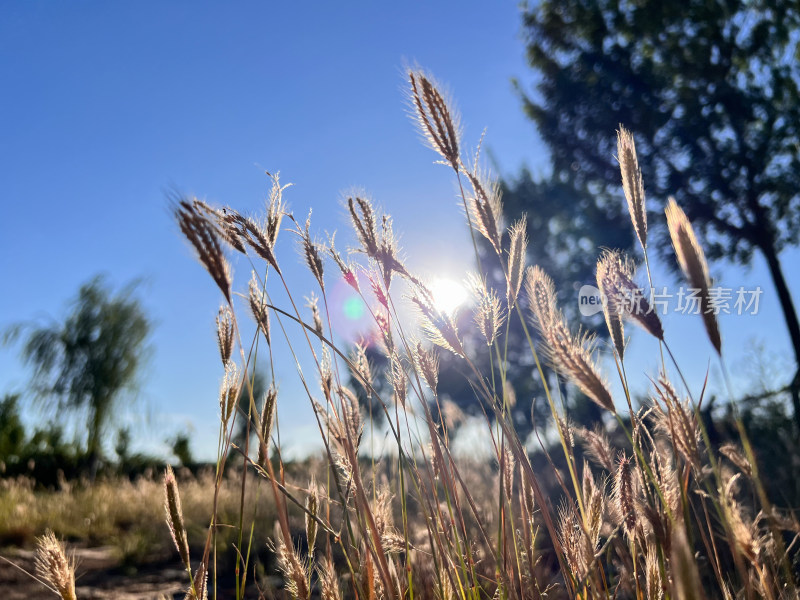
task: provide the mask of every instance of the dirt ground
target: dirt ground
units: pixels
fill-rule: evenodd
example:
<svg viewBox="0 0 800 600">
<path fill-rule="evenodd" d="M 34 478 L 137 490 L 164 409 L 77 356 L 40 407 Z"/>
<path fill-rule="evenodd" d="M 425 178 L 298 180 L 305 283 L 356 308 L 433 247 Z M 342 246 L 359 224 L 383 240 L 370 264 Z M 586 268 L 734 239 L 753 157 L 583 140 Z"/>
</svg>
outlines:
<svg viewBox="0 0 800 600">
<path fill-rule="evenodd" d="M 170 599 L 183 599 L 187 577 L 179 562 L 155 564 L 137 568 L 135 572 L 125 572 L 114 557 L 113 549 L 101 548 L 75 549 L 76 567 L 76 594 L 79 599 L 106 600 L 146 600 L 155 599 L 162 595 Z M 0 597 L 4 600 L 53 599 L 55 595 L 30 575 L 35 572 L 33 551 L 3 548 L 0 552 Z"/>
</svg>

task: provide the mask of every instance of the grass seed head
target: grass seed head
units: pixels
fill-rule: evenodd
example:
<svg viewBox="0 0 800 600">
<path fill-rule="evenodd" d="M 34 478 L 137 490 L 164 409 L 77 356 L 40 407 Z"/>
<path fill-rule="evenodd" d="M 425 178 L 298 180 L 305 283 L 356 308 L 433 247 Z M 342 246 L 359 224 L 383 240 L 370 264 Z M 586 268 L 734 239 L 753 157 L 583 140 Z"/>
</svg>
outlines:
<svg viewBox="0 0 800 600">
<path fill-rule="evenodd" d="M 531 308 L 535 318 L 537 326 L 541 332 L 552 320 L 557 319 L 556 295 L 554 285 L 552 279 L 537 265 L 526 268 L 526 288 Z"/>
<path fill-rule="evenodd" d="M 524 216 L 514 223 L 509 229 L 509 233 L 510 241 L 508 255 L 507 288 L 507 303 L 509 311 L 513 307 L 518 296 L 522 281 L 525 264 L 527 245 L 527 223 L 526 216 Z"/>
<path fill-rule="evenodd" d="M 424 348 L 421 341 L 417 341 L 414 354 L 416 364 L 430 390 L 435 393 L 438 385 L 439 364 L 439 360 L 435 350 Z"/>
<path fill-rule="evenodd" d="M 432 77 L 420 70 L 409 70 L 408 74 L 410 85 L 410 98 L 415 112 L 417 125 L 430 147 L 441 155 L 447 164 L 451 166 L 455 171 L 459 171 L 460 159 L 459 147 L 460 141 L 460 130 L 458 114 L 451 106 L 449 101 L 436 84 Z"/>
<path fill-rule="evenodd" d="M 664 584 L 659 563 L 658 550 L 654 544 L 648 544 L 645 556 L 645 572 L 647 591 L 647 596 L 648 600 L 663 600 L 664 596 Z"/>
<path fill-rule="evenodd" d="M 266 237 L 271 249 L 275 246 L 280 229 L 281 222 L 285 214 L 287 209 L 282 196 L 284 190 L 292 185 L 291 184 L 281 185 L 279 179 L 279 173 L 269 174 L 272 182 L 267 209 L 267 214 L 265 228 Z"/>
<path fill-rule="evenodd" d="M 311 239 L 310 230 L 311 211 L 309 215 L 307 219 L 303 230 L 300 230 L 298 225 L 298 232 L 301 238 L 302 252 L 306 263 L 316 280 L 321 289 L 324 291 L 324 267 L 321 255 L 320 244 Z"/>
<path fill-rule="evenodd" d="M 422 284 L 418 282 L 416 292 L 411 296 L 411 300 L 418 310 L 421 326 L 431 342 L 444 348 L 462 357 L 466 357 L 465 350 L 461 342 L 456 324 L 453 316 L 445 313 L 435 307 L 432 293 Z"/>
<path fill-rule="evenodd" d="M 487 288 L 485 281 L 477 277 L 471 276 L 469 279 L 469 286 L 473 291 L 477 299 L 474 315 L 475 322 L 479 330 L 484 337 L 488 346 L 492 346 L 499 330 L 506 318 L 500 299 L 494 289 Z"/>
<path fill-rule="evenodd" d="M 748 479 L 753 479 L 753 472 L 752 465 L 739 448 L 733 443 L 727 443 L 719 448 L 720 453 L 727 457 L 732 463 L 737 466 Z"/>
<path fill-rule="evenodd" d="M 291 543 L 291 539 L 287 543 L 282 540 L 276 543 L 276 551 L 278 566 L 284 577 L 286 589 L 292 597 L 298 600 L 310 600 L 310 579 L 309 566 L 306 561 L 301 559 L 298 552 Z"/>
<path fill-rule="evenodd" d="M 186 529 L 184 523 L 183 514 L 177 482 L 172 468 L 168 465 L 166 469 L 164 478 L 165 500 L 165 509 L 167 524 L 176 547 L 186 568 L 190 568 L 190 562 L 188 541 Z"/>
<path fill-rule="evenodd" d="M 271 345 L 271 337 L 269 313 L 267 307 L 267 300 L 259 283 L 255 272 L 253 270 L 249 285 L 249 293 L 248 298 L 250 310 L 257 324 L 259 329 L 264 336 L 268 346 Z"/>
<path fill-rule="evenodd" d="M 614 471 L 614 464 L 613 451 L 607 436 L 601 424 L 597 424 L 593 430 L 582 428 L 577 429 L 578 437 L 582 440 L 585 452 L 590 459 L 610 473 Z"/>
<path fill-rule="evenodd" d="M 275 388 L 271 386 L 267 391 L 264 398 L 260 422 L 260 433 L 259 448 L 257 460 L 259 465 L 264 466 L 269 457 L 269 446 L 274 420 L 277 396 L 277 392 Z"/>
<path fill-rule="evenodd" d="M 361 250 L 369 257 L 377 260 L 378 250 L 378 236 L 373 208 L 370 201 L 361 197 L 348 197 L 347 202 L 348 208 L 355 231 L 361 245 Z"/>
<path fill-rule="evenodd" d="M 699 473 L 702 468 L 702 464 L 700 452 L 700 431 L 694 411 L 688 400 L 682 402 L 669 380 L 662 374 L 654 386 L 656 394 L 653 398 L 654 416 L 656 430 L 664 434 L 674 445 L 687 462 Z"/>
<path fill-rule="evenodd" d="M 357 293 L 361 293 L 360 287 L 353 266 L 350 264 L 345 262 L 339 252 L 335 248 L 334 243 L 335 233 L 329 237 L 327 249 L 330 255 L 340 270 L 344 279 Z"/>
<path fill-rule="evenodd" d="M 198 258 L 222 292 L 226 300 L 231 304 L 231 270 L 228 262 L 225 257 L 220 244 L 217 227 L 203 211 L 192 202 L 186 199 L 179 199 L 173 207 L 173 212 L 181 231 L 194 248 Z"/>
<path fill-rule="evenodd" d="M 372 369 L 366 354 L 366 344 L 356 344 L 350 356 L 350 368 L 354 378 L 364 389 L 368 398 L 372 396 L 373 382 L 373 378 Z"/>
<path fill-rule="evenodd" d="M 503 456 L 503 478 L 504 492 L 507 498 L 513 498 L 513 489 L 515 466 L 515 459 L 513 453 L 510 449 L 506 449 Z"/>
<path fill-rule="evenodd" d="M 542 332 L 546 345 L 546 349 L 552 363 L 559 369 L 588 397 L 597 404 L 612 413 L 616 411 L 611 394 L 594 358 L 595 338 L 589 334 L 583 334 L 573 335 L 567 327 L 559 311 L 555 318 L 551 319 Z"/>
<path fill-rule="evenodd" d="M 75 566 L 74 559 L 67 557 L 61 544 L 57 539 L 52 531 L 48 529 L 44 535 L 37 542 L 35 561 L 35 565 L 37 576 L 51 584 L 63 600 L 76 600 L 75 585 Z"/>
<path fill-rule="evenodd" d="M 223 366 L 230 361 L 233 349 L 234 339 L 234 326 L 233 315 L 228 306 L 221 306 L 216 320 L 218 345 Z"/>
<path fill-rule="evenodd" d="M 502 204 L 500 186 L 496 181 L 489 181 L 476 172 L 468 172 L 467 176 L 473 189 L 473 193 L 468 200 L 468 205 L 471 215 L 471 219 L 477 229 L 491 244 L 497 255 L 501 257 L 502 249 L 500 231 L 500 225 L 502 218 Z"/>
<path fill-rule="evenodd" d="M 626 129 L 621 124 L 617 134 L 617 150 L 622 178 L 623 188 L 634 228 L 643 249 L 647 247 L 647 218 L 645 204 L 645 195 L 642 175 L 639 165 L 633 135 Z"/>
<path fill-rule="evenodd" d="M 220 389 L 220 405 L 221 419 L 224 427 L 226 427 L 235 409 L 239 397 L 240 389 L 240 377 L 237 365 L 233 362 L 226 363 L 225 374 Z"/>
<path fill-rule="evenodd" d="M 262 224 L 252 218 L 246 218 L 242 223 L 242 238 L 247 244 L 259 257 L 263 259 L 270 265 L 274 267 L 276 271 L 280 273 L 276 258 L 274 254 L 274 241 L 268 230 L 269 224 Z"/>
<path fill-rule="evenodd" d="M 306 306 L 311 311 L 313 326 L 313 330 L 317 335 L 322 336 L 324 332 L 323 322 L 321 316 L 318 304 L 319 298 L 312 292 L 310 296 L 306 298 Z"/>
<path fill-rule="evenodd" d="M 406 405 L 407 389 L 408 385 L 405 367 L 399 354 L 393 351 L 390 355 L 390 381 L 392 388 L 395 401 L 405 408 Z"/>
<path fill-rule="evenodd" d="M 319 491 L 315 480 L 312 476 L 306 501 L 305 526 L 308 545 L 308 554 L 313 557 L 318 525 L 316 520 L 319 510 Z"/>
<path fill-rule="evenodd" d="M 341 593 L 335 566 L 330 558 L 326 557 L 318 564 L 317 569 L 319 577 L 320 593 L 322 600 L 341 600 Z"/>
<path fill-rule="evenodd" d="M 600 537 L 600 533 L 603 522 L 603 517 L 605 510 L 605 496 L 601 487 L 597 485 L 589 467 L 588 463 L 584 462 L 582 487 L 583 495 L 583 502 L 585 507 L 585 530 L 589 538 L 592 548 L 595 549 L 599 543 Z"/>
<path fill-rule="evenodd" d="M 596 274 L 598 286 L 606 298 L 607 304 L 604 310 L 611 314 L 624 315 L 631 319 L 656 338 L 663 341 L 664 335 L 663 329 L 660 319 L 645 297 L 644 292 L 633 281 L 633 264 L 619 252 L 606 250 L 598 261 Z M 615 338 L 615 333 L 610 324 L 609 329 L 618 352 L 623 343 L 621 327 L 618 333 L 619 339 Z"/>
<path fill-rule="evenodd" d="M 196 572 L 193 581 L 193 586 L 188 591 L 185 597 L 185 600 L 208 600 L 208 588 L 207 584 L 208 574 L 207 568 L 205 564 L 201 563 Z"/>
<path fill-rule="evenodd" d="M 721 336 L 709 290 L 711 283 L 707 264 L 703 250 L 698 241 L 692 226 L 685 214 L 673 198 L 670 198 L 666 210 L 667 223 L 675 252 L 680 266 L 686 278 L 691 286 L 699 291 L 701 313 L 709 339 L 717 352 L 721 355 Z"/>
<path fill-rule="evenodd" d="M 634 492 L 632 472 L 630 464 L 630 459 L 621 451 L 618 460 L 618 466 L 614 481 L 614 497 L 615 507 L 622 519 L 623 529 L 627 537 L 631 537 L 635 534 L 638 521 Z"/>
</svg>

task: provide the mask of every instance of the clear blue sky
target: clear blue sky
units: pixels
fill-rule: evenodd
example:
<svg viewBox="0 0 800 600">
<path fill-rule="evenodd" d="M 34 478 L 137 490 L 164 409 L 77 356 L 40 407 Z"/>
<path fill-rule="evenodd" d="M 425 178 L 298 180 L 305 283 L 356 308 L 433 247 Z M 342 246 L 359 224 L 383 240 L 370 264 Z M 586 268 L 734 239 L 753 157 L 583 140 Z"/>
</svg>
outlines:
<svg viewBox="0 0 800 600">
<path fill-rule="evenodd" d="M 218 291 L 179 236 L 167 208 L 166 192 L 175 189 L 246 211 L 261 211 L 269 184 L 263 170 L 280 171 L 283 182 L 295 183 L 286 196 L 295 214 L 302 218 L 313 205 L 317 231 L 347 230 L 341 193 L 356 186 L 366 189 L 393 216 L 410 264 L 427 272 L 461 272 L 468 267 L 469 246 L 449 172 L 432 164 L 435 156 L 420 144 L 405 107 L 403 65 L 419 63 L 449 85 L 462 112 L 467 146 L 473 146 L 487 127 L 487 145 L 503 174 L 514 174 L 525 163 L 535 172 L 546 170 L 547 156 L 509 81 L 514 76 L 529 84 L 517 2 L 349 3 L 73 2 L 33 2 L 5 3 L 0 28 L 0 199 L 4 213 L 0 222 L 0 327 L 25 319 L 60 315 L 80 284 L 101 271 L 117 286 L 139 276 L 145 280 L 140 294 L 155 324 L 150 361 L 143 375 L 136 428 L 141 443 L 150 447 L 189 427 L 197 454 L 208 458 L 215 448 L 219 364 L 212 325 L 220 300 Z M 761 316 L 723 319 L 723 337 L 733 362 L 744 355 L 751 335 L 772 344 L 776 364 L 793 365 L 776 299 L 760 262 L 752 272 L 717 268 L 732 288 L 744 282 L 765 286 Z M 310 413 L 287 364 L 280 367 L 282 436 L 298 451 L 311 428 Z M 711 351 L 695 322 L 674 345 L 689 356 L 693 375 L 702 374 Z M 16 359 L 16 348 L 0 348 L 0 393 L 23 390 L 27 375 Z M 279 258 L 301 297 L 313 289 L 288 235 L 282 234 Z M 783 256 L 795 299 L 800 296 L 796 262 L 800 256 L 794 249 Z M 235 263 L 240 291 L 247 283 L 248 266 Z M 641 335 L 642 352 L 651 350 Z"/>
</svg>

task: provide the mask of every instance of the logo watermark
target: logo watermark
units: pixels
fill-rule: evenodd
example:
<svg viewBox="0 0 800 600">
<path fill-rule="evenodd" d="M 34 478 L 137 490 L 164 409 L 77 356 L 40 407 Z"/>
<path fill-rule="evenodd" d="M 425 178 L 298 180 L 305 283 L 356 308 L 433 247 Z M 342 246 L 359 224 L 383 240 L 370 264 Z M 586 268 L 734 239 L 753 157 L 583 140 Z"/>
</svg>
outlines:
<svg viewBox="0 0 800 600">
<path fill-rule="evenodd" d="M 759 286 L 752 288 L 729 288 L 717 286 L 708 289 L 708 304 L 704 311 L 700 288 L 680 287 L 670 291 L 667 287 L 651 289 L 648 295 L 638 288 L 615 302 L 617 312 L 654 312 L 663 316 L 670 312 L 684 314 L 713 314 L 758 315 L 759 303 L 764 290 Z M 587 318 L 602 311 L 608 304 L 608 300 L 596 286 L 584 285 L 578 290 L 578 305 L 580 313 Z"/>
<path fill-rule="evenodd" d="M 586 317 L 592 316 L 602 311 L 604 304 L 608 301 L 601 293 L 597 287 L 590 285 L 583 285 L 579 290 L 579 310 L 582 315 Z"/>
</svg>

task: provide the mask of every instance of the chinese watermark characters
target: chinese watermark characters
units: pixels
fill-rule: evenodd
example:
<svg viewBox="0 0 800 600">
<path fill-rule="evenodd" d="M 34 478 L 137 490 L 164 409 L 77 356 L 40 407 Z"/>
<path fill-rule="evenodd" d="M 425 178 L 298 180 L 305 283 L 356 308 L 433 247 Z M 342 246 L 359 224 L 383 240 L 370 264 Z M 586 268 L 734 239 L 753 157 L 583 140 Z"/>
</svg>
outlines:
<svg viewBox="0 0 800 600">
<path fill-rule="evenodd" d="M 648 294 L 639 289 L 633 290 L 617 300 L 614 305 L 619 312 L 653 312 L 663 316 L 671 312 L 686 314 L 711 314 L 758 315 L 759 304 L 763 289 L 759 286 L 752 288 L 731 288 L 716 286 L 708 289 L 708 304 L 704 307 L 700 288 L 682 287 L 670 291 L 667 287 L 653 288 Z M 597 287 L 590 285 L 583 285 L 579 291 L 579 309 L 582 315 L 590 316 L 601 312 L 608 302 Z"/>
</svg>

